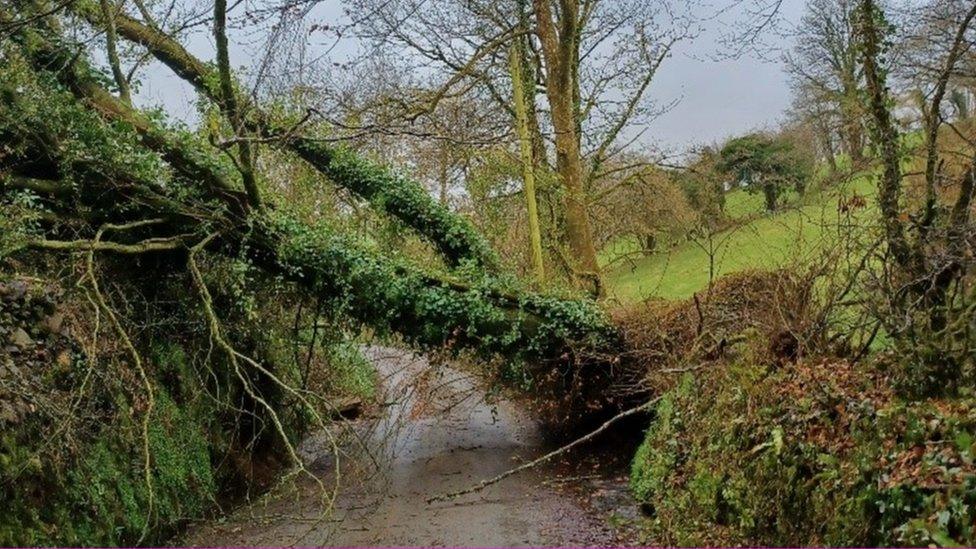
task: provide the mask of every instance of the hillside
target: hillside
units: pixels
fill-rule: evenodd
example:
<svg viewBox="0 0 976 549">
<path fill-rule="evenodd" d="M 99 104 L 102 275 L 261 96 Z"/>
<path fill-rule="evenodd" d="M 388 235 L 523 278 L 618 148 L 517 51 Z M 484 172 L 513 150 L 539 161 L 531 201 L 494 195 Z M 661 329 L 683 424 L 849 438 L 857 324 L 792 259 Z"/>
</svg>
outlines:
<svg viewBox="0 0 976 549">
<path fill-rule="evenodd" d="M 726 215 L 733 219 L 742 220 L 741 224 L 713 235 L 711 248 L 714 252 L 714 277 L 750 269 L 772 269 L 810 256 L 820 249 L 826 235 L 830 235 L 839 222 L 839 200 L 856 194 L 867 198 L 868 207 L 858 216 L 865 218 L 864 212 L 873 211 L 874 182 L 871 177 L 862 176 L 823 190 L 812 190 L 800 200 L 794 195 L 782 210 L 772 215 L 762 213 L 762 196 L 739 190 L 731 192 L 726 197 Z M 709 243 L 703 238 L 683 242 L 664 252 L 631 261 L 613 259 L 628 251 L 626 244 L 615 247 L 615 255 L 605 254 L 605 264 L 616 263 L 607 276 L 607 285 L 612 297 L 624 303 L 642 300 L 653 297 L 667 299 L 684 299 L 709 285 Z"/>
</svg>

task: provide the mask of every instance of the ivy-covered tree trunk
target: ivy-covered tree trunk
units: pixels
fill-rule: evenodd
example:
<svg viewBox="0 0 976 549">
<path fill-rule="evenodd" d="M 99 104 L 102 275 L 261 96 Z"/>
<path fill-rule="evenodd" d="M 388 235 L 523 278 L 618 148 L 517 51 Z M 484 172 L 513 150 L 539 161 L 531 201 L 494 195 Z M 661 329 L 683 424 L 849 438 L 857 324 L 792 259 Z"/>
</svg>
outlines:
<svg viewBox="0 0 976 549">
<path fill-rule="evenodd" d="M 526 200 L 527 208 L 530 247 L 536 279 L 540 284 L 545 282 L 545 274 L 535 181 L 535 162 L 533 158 L 531 138 L 526 104 L 528 100 L 525 94 L 526 81 L 523 73 L 522 62 L 524 46 L 520 37 L 510 51 L 510 71 L 512 83 L 514 109 L 516 114 L 515 121 L 519 143 L 521 166 L 523 178 L 523 191 Z"/>
</svg>

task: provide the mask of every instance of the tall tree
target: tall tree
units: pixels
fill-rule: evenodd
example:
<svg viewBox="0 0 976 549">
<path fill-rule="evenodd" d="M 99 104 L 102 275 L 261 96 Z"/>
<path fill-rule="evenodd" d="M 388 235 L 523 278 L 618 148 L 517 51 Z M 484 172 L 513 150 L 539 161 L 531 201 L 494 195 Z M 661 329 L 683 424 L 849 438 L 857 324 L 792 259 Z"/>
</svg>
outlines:
<svg viewBox="0 0 976 549">
<path fill-rule="evenodd" d="M 577 275 L 588 280 L 589 289 L 595 293 L 601 293 L 599 266 L 588 213 L 583 163 L 580 141 L 580 103 L 579 68 L 581 23 L 585 23 L 586 13 L 581 13 L 579 0 L 560 0 L 557 8 L 548 0 L 533 0 L 533 4 L 544 63 L 546 92 L 550 106 L 556 153 L 556 165 L 564 190 L 564 210 L 567 243 L 576 263 Z"/>
<path fill-rule="evenodd" d="M 849 156 L 855 166 L 863 163 L 865 115 L 860 95 L 864 82 L 855 34 L 855 13 L 857 6 L 854 0 L 810 0 L 807 4 L 807 10 L 797 28 L 793 50 L 784 57 L 795 93 L 806 101 L 811 101 L 827 107 L 818 109 L 823 114 L 829 113 L 831 131 L 838 134 L 844 150 Z"/>
<path fill-rule="evenodd" d="M 538 283 L 545 282 L 545 270 L 535 182 L 536 161 L 533 157 L 532 137 L 529 121 L 525 88 L 534 86 L 534 82 L 525 79 L 524 62 L 527 51 L 524 37 L 516 37 L 511 48 L 510 56 L 512 88 L 512 98 L 514 106 L 523 181 L 523 191 L 526 201 L 530 242 L 533 266 Z"/>
<path fill-rule="evenodd" d="M 952 321 L 958 314 L 962 325 L 972 320 L 972 295 L 950 291 L 954 285 L 974 271 L 973 248 L 976 241 L 971 221 L 976 181 L 976 149 L 971 140 L 967 152 L 953 151 L 956 155 L 965 154 L 965 169 L 953 184 L 958 190 L 954 199 L 939 194 L 947 185 L 947 176 L 940 168 L 943 159 L 937 144 L 940 131 L 946 124 L 942 113 L 948 83 L 960 68 L 959 60 L 974 46 L 976 4 L 949 2 L 957 8 L 951 11 L 952 29 L 935 59 L 926 59 L 925 66 L 935 66 L 933 76 L 920 100 L 923 114 L 924 186 L 920 210 L 906 209 L 901 134 L 895 121 L 888 78 L 890 67 L 886 34 L 890 26 L 886 12 L 875 0 L 859 0 L 858 20 L 861 57 L 866 81 L 867 101 L 872 121 L 872 138 L 882 165 L 878 194 L 885 242 L 894 267 L 886 275 L 890 311 L 882 317 L 895 340 L 907 342 L 904 351 L 911 357 L 917 388 L 924 392 L 942 392 L 957 387 L 965 361 L 972 359 L 968 336 L 953 328 Z M 928 7 L 945 5 L 937 0 Z"/>
<path fill-rule="evenodd" d="M 811 174 L 811 162 L 797 151 L 793 144 L 781 136 L 772 136 L 756 133 L 732 139 L 720 151 L 721 160 L 719 168 L 722 172 L 732 176 L 737 183 L 744 185 L 749 192 L 760 192 L 764 195 L 766 211 L 772 212 L 777 209 L 779 196 L 789 187 L 802 187 Z"/>
<path fill-rule="evenodd" d="M 646 95 L 657 70 L 677 42 L 695 34 L 698 28 L 676 3 L 641 0 L 580 0 L 569 3 L 548 3 L 547 22 L 539 19 L 540 8 L 533 3 L 527 22 L 520 19 L 519 0 L 494 1 L 424 0 L 350 0 L 357 10 L 375 14 L 363 23 L 360 33 L 381 49 L 404 52 L 409 62 L 432 75 L 429 93 L 404 95 L 404 111 L 409 118 L 426 116 L 446 97 L 480 93 L 496 99 L 500 111 L 509 114 L 518 151 L 518 116 L 510 95 L 503 92 L 511 83 L 511 44 L 524 39 L 525 52 L 521 64 L 526 84 L 523 88 L 534 165 L 557 173 L 559 197 L 540 191 L 542 206 L 555 214 L 554 222 L 546 225 L 558 228 L 562 244 L 542 246 L 554 251 L 561 269 L 590 291 L 599 292 L 599 271 L 588 208 L 593 183 L 621 168 L 619 163 L 611 163 L 632 145 L 660 110 Z M 565 24 L 573 29 L 567 35 Z"/>
</svg>

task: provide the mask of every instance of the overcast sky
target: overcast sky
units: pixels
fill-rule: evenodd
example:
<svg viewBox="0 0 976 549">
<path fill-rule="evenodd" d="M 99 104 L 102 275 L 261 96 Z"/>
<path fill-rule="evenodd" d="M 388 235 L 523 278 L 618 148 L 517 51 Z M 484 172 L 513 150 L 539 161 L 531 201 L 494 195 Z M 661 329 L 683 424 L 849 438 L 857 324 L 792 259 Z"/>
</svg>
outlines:
<svg viewBox="0 0 976 549">
<path fill-rule="evenodd" d="M 804 0 L 783 0 L 780 14 L 783 21 L 779 31 L 766 33 L 762 38 L 770 49 L 765 56 L 747 55 L 732 59 L 716 60 L 716 55 L 724 49 L 719 37 L 731 31 L 731 22 L 715 21 L 710 24 L 707 32 L 695 40 L 682 43 L 661 68 L 649 92 L 652 98 L 665 105 L 678 98 L 677 106 L 653 122 L 643 140 L 645 146 L 681 153 L 693 145 L 710 143 L 728 136 L 771 126 L 778 121 L 789 104 L 789 91 L 776 48 L 789 47 L 788 29 L 802 15 Z M 160 66 L 155 66 L 146 75 L 138 97 L 144 105 L 163 105 L 171 114 L 189 121 L 194 117 L 195 94 L 176 77 Z M 210 37 L 203 33 L 191 38 L 190 49 L 208 59 L 214 57 Z M 250 65 L 247 47 L 238 45 L 232 52 L 232 63 L 236 66 Z M 727 0 L 712 0 L 713 9 Z M 337 12 L 338 0 L 327 0 Z"/>
<path fill-rule="evenodd" d="M 706 144 L 728 136 L 766 127 L 776 123 L 790 103 L 790 93 L 780 60 L 780 49 L 790 47 L 789 29 L 802 17 L 804 0 L 785 0 L 780 7 L 783 20 L 778 31 L 766 33 L 763 38 L 766 45 L 764 59 L 751 55 L 716 62 L 714 53 L 722 51 L 723 45 L 718 38 L 730 30 L 718 22 L 701 39 L 683 44 L 672 58 L 667 61 L 654 81 L 650 95 L 662 103 L 680 97 L 678 105 L 653 123 L 648 134 L 648 140 L 663 147 L 681 150 L 695 144 Z"/>
</svg>

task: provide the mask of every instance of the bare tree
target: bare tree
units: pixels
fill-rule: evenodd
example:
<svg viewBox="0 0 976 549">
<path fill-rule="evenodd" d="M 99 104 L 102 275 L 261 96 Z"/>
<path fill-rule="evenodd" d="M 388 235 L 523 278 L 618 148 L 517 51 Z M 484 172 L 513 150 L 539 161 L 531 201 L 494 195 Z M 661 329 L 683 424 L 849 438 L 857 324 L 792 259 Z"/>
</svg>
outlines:
<svg viewBox="0 0 976 549">
<path fill-rule="evenodd" d="M 839 134 L 844 150 L 850 157 L 855 167 L 863 162 L 865 117 L 860 96 L 864 82 L 855 35 L 855 13 L 856 5 L 854 0 L 812 0 L 807 3 L 807 11 L 797 27 L 793 50 L 784 57 L 795 95 L 813 108 L 822 122 L 825 142 L 832 141 L 833 132 Z"/>
<path fill-rule="evenodd" d="M 511 116 L 511 127 L 517 128 L 516 111 L 508 90 L 511 85 L 511 44 L 522 40 L 525 50 L 519 60 L 527 84 L 524 88 L 527 128 L 532 147 L 532 165 L 552 168 L 559 174 L 563 201 L 559 214 L 573 278 L 590 290 L 599 293 L 599 270 L 588 213 L 588 195 L 594 181 L 609 175 L 608 162 L 628 149 L 659 110 L 648 98 L 646 93 L 656 72 L 677 42 L 694 34 L 692 21 L 669 4 L 642 0 L 592 0 L 569 2 L 534 2 L 527 21 L 518 1 L 494 2 L 443 0 L 421 2 L 414 0 L 352 0 L 355 10 L 377 14 L 363 25 L 359 35 L 379 49 L 401 51 L 413 68 L 431 75 L 428 91 L 402 96 L 404 118 L 414 121 L 432 111 L 443 98 L 481 92 L 497 101 L 500 111 Z"/>
<path fill-rule="evenodd" d="M 967 326 L 972 317 L 972 297 L 958 283 L 973 272 L 972 252 L 975 241 L 971 220 L 974 191 L 976 187 L 976 148 L 971 141 L 963 172 L 954 183 L 958 190 L 954 199 L 941 196 L 940 189 L 948 184 L 941 168 L 943 161 L 938 145 L 940 131 L 946 126 L 942 107 L 949 83 L 959 66 L 959 61 L 973 46 L 976 4 L 957 4 L 952 16 L 954 30 L 936 58 L 927 60 L 926 66 L 934 67 L 933 76 L 921 98 L 925 160 L 925 178 L 921 209 L 906 212 L 902 201 L 906 176 L 902 164 L 901 135 L 892 112 L 885 54 L 888 46 L 883 36 L 888 26 L 886 14 L 874 0 L 859 0 L 858 26 L 869 108 L 873 124 L 872 135 L 883 169 L 879 184 L 879 199 L 886 245 L 893 264 L 885 279 L 889 292 L 887 328 L 894 336 L 908 338 L 910 355 L 917 359 L 915 369 L 920 370 L 919 385 L 925 391 L 942 391 L 958 385 L 963 361 L 969 356 L 971 342 Z M 933 360 L 927 345 L 935 346 L 938 358 Z M 947 4 L 937 1 L 930 4 L 937 9 Z M 960 318 L 961 325 L 955 326 L 953 318 Z"/>
</svg>

